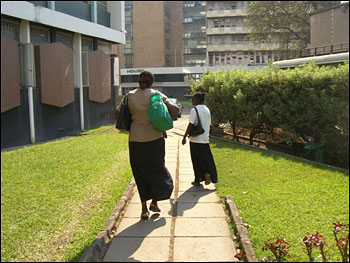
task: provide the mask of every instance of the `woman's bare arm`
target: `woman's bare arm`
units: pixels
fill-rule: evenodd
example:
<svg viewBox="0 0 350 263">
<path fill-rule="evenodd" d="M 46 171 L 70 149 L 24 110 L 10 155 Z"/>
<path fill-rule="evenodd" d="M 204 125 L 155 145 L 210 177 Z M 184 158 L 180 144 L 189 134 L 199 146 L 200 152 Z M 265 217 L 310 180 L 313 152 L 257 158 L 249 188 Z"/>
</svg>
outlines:
<svg viewBox="0 0 350 263">
<path fill-rule="evenodd" d="M 194 125 L 191 123 L 190 122 L 183 137 L 182 144 L 183 145 L 187 144 L 186 143 L 186 138 L 189 134 L 191 130 Z"/>
</svg>

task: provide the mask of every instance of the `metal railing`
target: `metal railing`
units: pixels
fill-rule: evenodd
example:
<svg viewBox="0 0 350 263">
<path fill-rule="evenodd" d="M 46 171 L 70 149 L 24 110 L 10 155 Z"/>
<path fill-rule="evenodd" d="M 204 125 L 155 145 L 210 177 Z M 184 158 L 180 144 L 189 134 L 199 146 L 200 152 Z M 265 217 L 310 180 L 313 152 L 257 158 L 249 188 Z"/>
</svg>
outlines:
<svg viewBox="0 0 350 263">
<path fill-rule="evenodd" d="M 305 49 L 300 52 L 300 57 L 306 57 L 323 55 L 340 53 L 349 51 L 349 43 L 340 43 L 342 44 L 329 45 L 318 47 L 311 48 Z"/>
</svg>

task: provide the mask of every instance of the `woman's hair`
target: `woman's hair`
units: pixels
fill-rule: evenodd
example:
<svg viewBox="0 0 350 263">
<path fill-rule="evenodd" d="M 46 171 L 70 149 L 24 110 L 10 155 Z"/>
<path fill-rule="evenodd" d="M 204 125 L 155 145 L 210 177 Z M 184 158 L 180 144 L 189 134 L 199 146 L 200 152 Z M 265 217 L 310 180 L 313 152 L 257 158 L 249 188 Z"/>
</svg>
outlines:
<svg viewBox="0 0 350 263">
<path fill-rule="evenodd" d="M 141 77 L 149 77 L 151 79 L 152 83 L 150 84 L 152 84 L 154 80 L 154 76 L 153 73 L 152 73 L 149 71 L 144 71 L 138 76 Z"/>
<path fill-rule="evenodd" d="M 199 101 L 201 105 L 203 103 L 205 98 L 205 94 L 203 93 L 197 93 L 193 95 L 193 98 L 197 98 Z"/>
</svg>

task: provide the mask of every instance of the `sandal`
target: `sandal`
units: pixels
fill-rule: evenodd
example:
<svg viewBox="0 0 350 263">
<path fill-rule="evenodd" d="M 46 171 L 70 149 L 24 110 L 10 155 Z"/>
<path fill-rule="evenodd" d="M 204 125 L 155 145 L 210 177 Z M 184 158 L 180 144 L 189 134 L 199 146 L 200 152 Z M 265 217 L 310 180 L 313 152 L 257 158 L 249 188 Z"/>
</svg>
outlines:
<svg viewBox="0 0 350 263">
<path fill-rule="evenodd" d="M 161 211 L 158 206 L 156 206 L 152 204 L 150 204 L 149 210 L 153 211 L 154 212 L 161 212 Z"/>
<path fill-rule="evenodd" d="M 149 218 L 149 212 L 148 211 L 144 213 L 141 213 L 141 219 L 144 220 L 148 220 Z"/>
<path fill-rule="evenodd" d="M 198 181 L 193 181 L 191 184 L 195 186 L 201 186 L 201 183 L 197 182 Z"/>
<path fill-rule="evenodd" d="M 209 173 L 205 173 L 204 177 L 205 175 L 205 185 L 206 185 L 210 184 L 211 180 L 211 177 Z"/>
</svg>

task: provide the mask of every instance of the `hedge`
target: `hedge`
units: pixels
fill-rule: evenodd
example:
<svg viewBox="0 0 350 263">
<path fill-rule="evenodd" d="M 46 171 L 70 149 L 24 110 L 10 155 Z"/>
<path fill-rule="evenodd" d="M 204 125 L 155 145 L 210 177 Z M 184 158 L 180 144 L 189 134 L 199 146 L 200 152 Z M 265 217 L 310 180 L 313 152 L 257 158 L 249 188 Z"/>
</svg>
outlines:
<svg viewBox="0 0 350 263">
<path fill-rule="evenodd" d="M 224 123 L 228 122 L 233 126 L 234 136 L 237 127 L 248 129 L 250 133 L 251 144 L 255 136 L 262 133 L 271 136 L 275 136 L 277 130 L 282 131 L 282 141 L 293 148 L 301 144 L 309 159 L 320 162 L 348 168 L 349 152 L 349 61 L 336 67 L 330 66 L 318 66 L 313 63 L 292 69 L 280 69 L 271 65 L 263 69 L 254 71 L 246 71 L 241 69 L 227 70 L 222 70 L 215 72 L 208 71 L 203 76 L 200 83 L 192 85 L 192 92 L 201 91 L 206 92 L 206 103 L 211 110 L 214 123 Z"/>
</svg>

